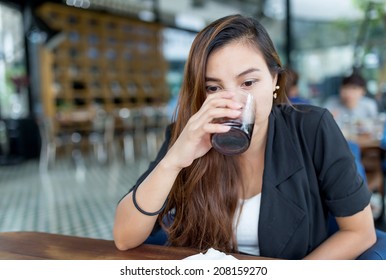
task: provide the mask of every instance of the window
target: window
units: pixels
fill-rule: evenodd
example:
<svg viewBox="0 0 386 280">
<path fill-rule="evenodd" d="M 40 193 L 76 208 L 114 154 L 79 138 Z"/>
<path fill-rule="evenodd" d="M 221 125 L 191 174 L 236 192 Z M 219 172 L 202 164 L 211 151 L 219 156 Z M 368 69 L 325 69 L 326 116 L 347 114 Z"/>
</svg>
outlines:
<svg viewBox="0 0 386 280">
<path fill-rule="evenodd" d="M 0 3 L 0 118 L 20 118 L 25 117 L 29 114 L 27 81 L 25 62 L 25 53 L 22 16 L 21 12 L 16 9 Z"/>
</svg>

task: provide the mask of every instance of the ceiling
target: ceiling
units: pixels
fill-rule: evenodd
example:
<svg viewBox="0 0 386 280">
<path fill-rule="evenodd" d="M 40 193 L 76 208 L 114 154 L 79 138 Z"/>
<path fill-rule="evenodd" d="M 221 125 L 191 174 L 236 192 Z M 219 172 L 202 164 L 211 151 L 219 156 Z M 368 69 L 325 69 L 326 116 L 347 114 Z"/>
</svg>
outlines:
<svg viewBox="0 0 386 280">
<path fill-rule="evenodd" d="M 286 15 L 286 5 L 287 1 L 290 3 L 290 9 L 292 17 L 296 19 L 311 21 L 329 21 L 341 18 L 350 19 L 359 19 L 363 18 L 363 11 L 358 10 L 354 5 L 355 0 L 326 0 L 320 1 L 300 0 L 107 0 L 52 0 L 49 2 L 58 2 L 73 6 L 103 10 L 115 13 L 126 14 L 150 21 L 159 20 L 166 25 L 179 27 L 194 30 L 199 30 L 210 22 L 220 17 L 231 14 L 239 13 L 262 18 L 269 18 L 275 20 L 283 20 Z M 0 0 L 2 2 L 6 2 L 21 6 L 29 5 L 34 6 L 47 1 L 45 0 Z"/>
<path fill-rule="evenodd" d="M 162 0 L 112 0 L 108 1 L 102 0 L 64 0 L 68 5 L 77 6 L 85 8 L 89 7 L 94 9 L 107 10 L 111 12 L 132 15 L 146 21 L 151 21 L 158 20 L 167 25 L 172 26 L 176 26 L 185 29 L 197 31 L 201 29 L 210 22 L 220 17 L 231 14 L 240 13 L 256 16 L 260 16 L 263 12 L 263 7 L 266 0 L 241 0 L 237 1 L 227 0 Z"/>
</svg>

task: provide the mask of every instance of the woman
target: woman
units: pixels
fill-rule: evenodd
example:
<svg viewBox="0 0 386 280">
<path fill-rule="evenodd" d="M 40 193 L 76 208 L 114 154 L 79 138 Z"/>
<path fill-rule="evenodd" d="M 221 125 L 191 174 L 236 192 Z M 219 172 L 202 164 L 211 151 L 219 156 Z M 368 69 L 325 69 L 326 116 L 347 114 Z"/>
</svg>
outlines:
<svg viewBox="0 0 386 280">
<path fill-rule="evenodd" d="M 114 237 L 117 248 L 124 251 L 142 244 L 159 224 L 168 232 L 168 244 L 197 248 L 203 250 L 211 247 L 226 252 L 243 252 L 270 257 L 294 259 L 348 259 L 355 258 L 375 242 L 375 232 L 369 204 L 370 193 L 357 172 L 353 158 L 346 142 L 328 111 L 317 107 L 305 106 L 296 109 L 287 105 L 279 105 L 285 102 L 285 75 L 278 56 L 266 31 L 256 20 L 238 15 L 218 19 L 200 32 L 194 41 L 188 59 L 180 95 L 178 115 L 166 135 L 166 142 L 147 172 L 138 180 L 133 192 L 129 192 L 117 205 L 114 229 Z M 239 114 L 239 104 L 231 100 L 231 89 L 244 88 L 255 96 L 257 112 L 251 143 L 247 151 L 237 156 L 225 156 L 212 149 L 211 138 L 212 133 L 224 133 L 230 130 L 228 126 L 214 123 L 213 119 L 221 117 L 236 118 Z M 340 230 L 329 238 L 328 231 L 328 217 L 330 213 L 335 216 Z"/>
</svg>

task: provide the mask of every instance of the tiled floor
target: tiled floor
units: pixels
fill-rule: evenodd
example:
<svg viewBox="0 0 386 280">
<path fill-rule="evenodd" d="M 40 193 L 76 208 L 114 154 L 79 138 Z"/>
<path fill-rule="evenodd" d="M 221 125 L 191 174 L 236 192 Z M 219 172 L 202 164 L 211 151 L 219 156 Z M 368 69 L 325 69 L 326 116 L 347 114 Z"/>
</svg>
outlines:
<svg viewBox="0 0 386 280">
<path fill-rule="evenodd" d="M 105 239 L 112 239 L 112 230 L 115 208 L 118 201 L 134 183 L 137 178 L 147 167 L 147 160 L 141 160 L 132 165 L 127 165 L 117 162 L 105 165 L 86 163 L 86 168 L 81 165 L 75 166 L 72 162 L 60 161 L 46 174 L 39 173 L 37 161 L 28 161 L 21 164 L 8 166 L 0 166 L 0 232 L 11 231 L 39 231 Z M 385 222 L 379 222 L 376 227 L 386 230 Z"/>
<path fill-rule="evenodd" d="M 115 207 L 118 201 L 134 183 L 139 174 L 147 167 L 147 162 L 141 161 L 134 165 L 128 166 L 117 162 L 109 165 L 87 164 L 87 168 L 80 166 L 75 166 L 72 162 L 64 161 L 59 162 L 45 174 L 39 173 L 38 161 L 29 161 L 21 164 L 8 166 L 0 166 L 0 231 L 39 231 L 105 239 L 112 239 L 112 229 Z"/>
</svg>

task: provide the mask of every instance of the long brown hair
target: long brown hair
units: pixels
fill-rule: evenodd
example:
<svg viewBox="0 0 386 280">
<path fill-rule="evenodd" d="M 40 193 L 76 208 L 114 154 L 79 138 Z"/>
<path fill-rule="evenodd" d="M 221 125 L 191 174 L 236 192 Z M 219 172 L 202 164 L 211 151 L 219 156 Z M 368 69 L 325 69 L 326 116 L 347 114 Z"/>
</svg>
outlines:
<svg viewBox="0 0 386 280">
<path fill-rule="evenodd" d="M 222 155 L 212 150 L 204 156 L 195 160 L 191 165 L 181 171 L 174 184 L 170 194 L 167 206 L 159 218 L 160 222 L 165 222 L 165 216 L 170 211 L 175 212 L 174 219 L 167 228 L 169 235 L 169 242 L 176 246 L 194 247 L 203 250 L 212 247 L 225 252 L 237 252 L 237 244 L 234 232 L 234 220 L 239 197 L 239 186 L 242 186 L 237 158 Z M 191 116 L 199 110 L 206 98 L 205 85 L 205 75 L 207 59 L 211 52 L 235 40 L 245 40 L 258 48 L 264 57 L 272 76 L 278 75 L 278 84 L 280 88 L 275 103 L 283 103 L 287 98 L 282 91 L 285 82 L 282 76 L 282 69 L 279 57 L 269 36 L 264 28 L 257 20 L 239 15 L 232 15 L 217 20 L 201 31 L 196 37 L 192 45 L 185 68 L 184 77 L 179 98 L 178 114 L 173 127 L 170 146 L 176 141 Z"/>
</svg>

